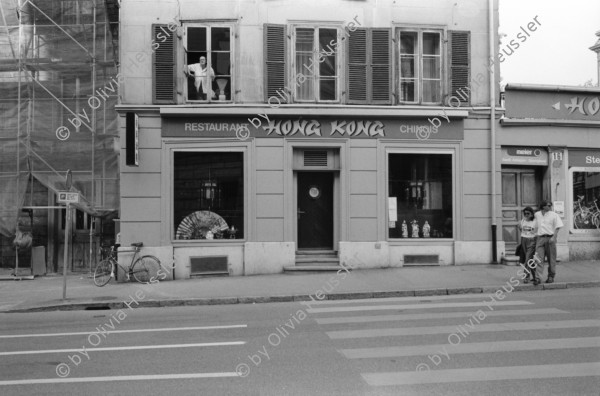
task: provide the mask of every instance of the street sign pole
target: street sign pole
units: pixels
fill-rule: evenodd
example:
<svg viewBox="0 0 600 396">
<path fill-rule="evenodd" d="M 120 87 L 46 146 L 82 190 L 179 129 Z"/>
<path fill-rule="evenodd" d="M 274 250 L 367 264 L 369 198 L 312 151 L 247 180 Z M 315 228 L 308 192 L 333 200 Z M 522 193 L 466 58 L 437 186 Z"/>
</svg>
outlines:
<svg viewBox="0 0 600 396">
<path fill-rule="evenodd" d="M 70 229 L 71 225 L 71 204 L 67 202 L 66 209 L 66 213 L 65 220 L 66 224 L 65 229 L 64 248 L 63 261 L 63 300 L 67 299 L 66 298 L 67 276 L 67 270 L 69 250 Z"/>
</svg>

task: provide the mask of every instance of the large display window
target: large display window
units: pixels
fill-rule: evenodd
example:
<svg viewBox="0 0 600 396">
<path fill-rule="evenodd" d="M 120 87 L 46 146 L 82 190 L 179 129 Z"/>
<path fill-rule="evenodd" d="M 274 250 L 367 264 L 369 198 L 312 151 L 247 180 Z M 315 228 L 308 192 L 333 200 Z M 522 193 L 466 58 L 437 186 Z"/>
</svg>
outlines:
<svg viewBox="0 0 600 396">
<path fill-rule="evenodd" d="M 174 240 L 244 239 L 244 209 L 243 152 L 221 152 L 209 151 L 199 152 L 179 151 L 174 153 L 173 190 L 173 200 Z"/>
<path fill-rule="evenodd" d="M 453 177 L 452 173 L 453 165 L 452 154 L 404 153 L 388 153 L 388 223 L 389 239 L 409 239 L 453 238 Z"/>
<path fill-rule="evenodd" d="M 578 233 L 600 233 L 600 168 L 592 168 L 576 167 L 570 169 L 572 185 L 572 200 L 573 204 L 572 211 L 572 221 L 571 230 Z"/>
</svg>

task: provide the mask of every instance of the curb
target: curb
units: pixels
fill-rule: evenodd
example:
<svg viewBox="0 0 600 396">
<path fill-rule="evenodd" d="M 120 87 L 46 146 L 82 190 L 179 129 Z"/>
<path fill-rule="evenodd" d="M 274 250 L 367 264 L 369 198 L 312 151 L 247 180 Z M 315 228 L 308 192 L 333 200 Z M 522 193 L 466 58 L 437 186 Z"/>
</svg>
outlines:
<svg viewBox="0 0 600 396">
<path fill-rule="evenodd" d="M 200 298 L 153 300 L 140 300 L 138 305 L 132 308 L 168 307 L 210 305 L 250 304 L 288 302 L 314 301 L 314 297 L 308 293 L 298 295 L 260 296 Z M 423 296 L 472 294 L 479 294 L 494 293 L 502 288 L 501 286 L 484 286 L 482 287 L 444 288 L 388 291 L 356 292 L 325 294 L 321 300 L 339 300 Z M 18 309 L 1 310 L 0 313 L 25 313 L 59 311 L 88 310 L 116 310 L 128 307 L 125 302 L 112 300 L 105 302 L 85 302 L 42 306 Z M 543 283 L 537 286 L 529 284 L 515 286 L 513 291 L 537 291 L 600 287 L 600 281 L 586 281 L 584 282 L 567 282 L 547 284 Z"/>
</svg>

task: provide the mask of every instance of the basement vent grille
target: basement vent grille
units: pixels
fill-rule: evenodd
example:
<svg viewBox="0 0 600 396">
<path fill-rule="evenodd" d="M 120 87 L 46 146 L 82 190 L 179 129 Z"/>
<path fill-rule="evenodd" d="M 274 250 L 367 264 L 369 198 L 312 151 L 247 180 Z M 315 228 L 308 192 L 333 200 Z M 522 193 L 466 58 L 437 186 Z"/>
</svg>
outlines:
<svg viewBox="0 0 600 396">
<path fill-rule="evenodd" d="M 328 160 L 327 151 L 318 151 L 308 150 L 304 152 L 304 166 L 328 166 Z"/>
<path fill-rule="evenodd" d="M 228 274 L 228 256 L 204 256 L 202 257 L 190 257 L 191 271 L 192 276 L 193 275 L 220 274 Z"/>
<path fill-rule="evenodd" d="M 440 265 L 439 259 L 439 255 L 404 255 L 404 266 L 408 266 L 431 265 Z"/>
</svg>

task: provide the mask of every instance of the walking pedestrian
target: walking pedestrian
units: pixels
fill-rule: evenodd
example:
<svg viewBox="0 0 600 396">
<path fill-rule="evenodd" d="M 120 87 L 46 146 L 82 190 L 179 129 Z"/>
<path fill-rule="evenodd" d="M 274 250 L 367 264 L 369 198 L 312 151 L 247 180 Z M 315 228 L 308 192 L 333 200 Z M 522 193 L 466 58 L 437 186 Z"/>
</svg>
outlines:
<svg viewBox="0 0 600 396">
<path fill-rule="evenodd" d="M 552 203 L 549 201 L 542 201 L 540 204 L 540 210 L 534 214 L 538 229 L 537 228 L 536 254 L 540 261 L 539 271 L 535 271 L 538 275 L 538 281 L 540 281 L 544 271 L 544 261 L 547 256 L 548 262 L 548 275 L 546 283 L 553 283 L 556 275 L 556 259 L 557 253 L 556 244 L 558 231 L 563 225 L 559 215 L 552 211 Z"/>
</svg>

